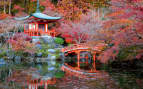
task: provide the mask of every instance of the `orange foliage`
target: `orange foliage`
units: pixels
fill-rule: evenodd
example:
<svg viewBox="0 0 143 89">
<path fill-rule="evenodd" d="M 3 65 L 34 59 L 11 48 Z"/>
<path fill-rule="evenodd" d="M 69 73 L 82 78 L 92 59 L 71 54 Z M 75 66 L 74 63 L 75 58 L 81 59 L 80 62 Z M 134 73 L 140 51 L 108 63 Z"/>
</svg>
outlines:
<svg viewBox="0 0 143 89">
<path fill-rule="evenodd" d="M 65 19 L 72 20 L 79 19 L 83 12 L 84 13 L 88 12 L 88 10 L 90 7 L 91 6 L 90 3 L 85 2 L 82 0 L 62 0 L 58 2 L 57 7 L 57 11 L 62 14 Z"/>
<path fill-rule="evenodd" d="M 112 12 L 114 13 L 110 13 L 105 17 L 112 17 L 123 14 L 124 12 L 124 10 L 119 10 L 121 11 Z"/>
<path fill-rule="evenodd" d="M 2 13 L 4 14 L 0 14 L 0 20 L 2 20 L 10 16 L 11 15 L 6 14 Z"/>
</svg>

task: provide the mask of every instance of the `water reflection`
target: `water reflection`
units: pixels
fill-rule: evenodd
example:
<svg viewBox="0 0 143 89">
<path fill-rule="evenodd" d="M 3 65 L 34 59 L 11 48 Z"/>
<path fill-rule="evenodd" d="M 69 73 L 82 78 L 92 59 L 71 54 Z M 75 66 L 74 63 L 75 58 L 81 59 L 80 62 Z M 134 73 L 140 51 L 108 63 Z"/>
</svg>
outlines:
<svg viewBox="0 0 143 89">
<path fill-rule="evenodd" d="M 52 83 L 52 85 L 56 83 L 56 79 L 54 77 L 53 79 L 47 80 L 43 80 L 39 81 L 38 79 L 36 80 L 32 80 L 28 82 L 28 89 L 38 89 L 40 87 L 44 87 L 42 88 L 47 89 L 49 84 L 51 85 Z"/>
<path fill-rule="evenodd" d="M 67 88 L 74 89 L 142 89 L 143 87 L 143 77 L 141 76 L 143 73 L 143 71 L 141 70 L 132 70 L 128 71 L 128 70 L 123 71 L 115 69 L 116 70 L 107 68 L 107 70 L 101 69 L 103 70 L 98 70 L 101 72 L 96 75 L 96 79 L 93 80 L 80 78 L 78 76 L 74 76 L 74 74 L 68 73 L 65 74 L 65 73 L 60 70 L 61 66 L 62 65 L 56 62 L 50 65 L 49 64 L 45 62 L 46 63 L 35 63 L 25 64 L 27 63 L 11 65 L 0 67 L 0 89 L 69 89 Z M 54 64 L 54 68 L 53 66 Z"/>
<path fill-rule="evenodd" d="M 60 67 L 62 65 L 56 62 L 50 64 L 49 62 L 46 62 L 42 63 L 26 63 L 16 64 L 12 64 L 8 66 L 6 66 L 0 67 L 1 69 L 0 74 L 0 78 L 1 82 L 4 86 L 0 86 L 4 88 L 1 88 L 4 89 L 5 85 L 7 85 L 8 89 L 10 89 L 13 85 L 14 87 L 14 89 L 16 89 L 16 87 L 21 87 L 25 89 L 38 89 L 38 87 L 44 86 L 45 88 L 46 89 L 49 84 L 54 84 L 56 83 L 56 79 L 55 79 L 56 77 L 59 78 L 63 76 L 64 74 L 65 73 L 60 70 Z M 17 88 L 20 89 L 22 88 Z M 12 86 L 11 85 L 12 83 Z"/>
<path fill-rule="evenodd" d="M 143 75 L 143 71 L 142 69 L 135 70 L 131 69 L 133 70 L 129 69 L 131 70 L 124 70 L 120 71 L 122 70 L 119 70 L 115 69 L 117 70 L 113 69 L 109 71 L 110 76 L 112 76 L 112 77 L 117 83 L 120 87 L 122 89 L 143 89 L 143 76 L 142 77 L 139 75 Z"/>
</svg>

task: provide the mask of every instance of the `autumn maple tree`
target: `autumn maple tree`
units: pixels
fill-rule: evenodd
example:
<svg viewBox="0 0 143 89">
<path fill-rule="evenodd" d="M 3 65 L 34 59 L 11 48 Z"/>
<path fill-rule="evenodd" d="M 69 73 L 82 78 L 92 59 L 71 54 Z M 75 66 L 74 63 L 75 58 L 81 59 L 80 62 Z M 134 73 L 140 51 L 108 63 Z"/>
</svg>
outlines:
<svg viewBox="0 0 143 89">
<path fill-rule="evenodd" d="M 8 44 L 9 42 L 12 47 L 12 50 L 16 52 L 23 52 L 33 54 L 35 51 L 34 44 L 30 42 L 32 39 L 31 37 L 23 33 L 16 33 L 15 35 L 8 40 Z"/>
<path fill-rule="evenodd" d="M 82 13 L 85 13 L 89 11 L 87 10 L 91 7 L 90 3 L 86 2 L 85 2 L 82 0 L 62 0 L 58 2 L 56 6 L 57 7 L 57 11 L 62 14 L 65 19 L 70 20 L 74 20 L 79 19 Z"/>
<path fill-rule="evenodd" d="M 143 33 L 143 29 L 142 31 L 143 25 L 142 21 L 143 19 L 143 15 L 142 17 L 143 12 L 143 8 L 141 3 L 143 2 L 142 0 L 111 0 L 110 4 L 112 5 L 111 8 L 111 14 L 107 15 L 108 20 L 106 21 L 105 25 L 105 29 L 111 30 L 115 33 L 112 36 L 112 40 L 110 41 L 109 48 L 102 53 L 99 57 L 99 61 L 100 60 L 105 63 L 106 62 L 110 59 L 117 59 L 117 56 L 118 58 L 120 54 L 122 54 L 124 53 L 121 53 L 126 51 L 122 49 L 126 49 L 128 50 L 126 55 L 125 56 L 127 58 L 124 58 L 122 57 L 122 60 L 125 59 L 131 60 L 134 57 L 140 58 L 142 55 Z M 121 55 L 123 56 L 125 55 Z"/>
<path fill-rule="evenodd" d="M 78 43 L 76 44 L 83 43 L 87 43 L 85 42 L 100 40 L 100 37 L 99 39 L 97 38 L 95 40 L 95 36 L 97 37 L 97 35 L 102 35 L 100 34 L 99 33 L 101 29 L 102 31 L 103 22 L 100 17 L 99 19 L 96 12 L 97 11 L 90 11 L 86 14 L 88 15 L 82 14 L 82 18 L 78 21 L 75 22 L 69 21 L 62 22 L 60 28 L 56 30 L 59 31 L 60 31 L 62 35 L 60 36 L 64 37 L 67 42 L 72 43 Z"/>
<path fill-rule="evenodd" d="M 88 12 L 88 11 L 99 8 L 100 7 L 107 7 L 108 5 L 108 1 L 110 0 L 62 0 L 58 1 L 58 2 L 56 6 L 57 11 L 62 14 L 65 19 L 70 20 L 79 20 L 81 18 L 82 14 L 87 14 Z"/>
</svg>

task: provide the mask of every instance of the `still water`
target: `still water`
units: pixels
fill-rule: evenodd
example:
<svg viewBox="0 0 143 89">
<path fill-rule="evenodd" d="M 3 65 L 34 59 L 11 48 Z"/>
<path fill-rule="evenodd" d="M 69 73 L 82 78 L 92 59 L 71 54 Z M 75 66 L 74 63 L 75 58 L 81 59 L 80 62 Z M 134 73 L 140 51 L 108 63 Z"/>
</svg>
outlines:
<svg viewBox="0 0 143 89">
<path fill-rule="evenodd" d="M 62 66 L 60 63 L 56 62 L 51 65 L 45 62 L 46 63 L 29 63 L 13 64 L 2 66 L 0 68 L 0 89 L 143 89 L 143 71 L 142 69 L 134 70 L 119 70 L 110 68 L 106 68 L 106 70 L 103 69 L 98 71 L 101 71 L 101 75 L 99 79 L 98 75 L 96 79 L 87 79 L 79 78 L 69 74 L 63 72 L 60 68 Z"/>
</svg>

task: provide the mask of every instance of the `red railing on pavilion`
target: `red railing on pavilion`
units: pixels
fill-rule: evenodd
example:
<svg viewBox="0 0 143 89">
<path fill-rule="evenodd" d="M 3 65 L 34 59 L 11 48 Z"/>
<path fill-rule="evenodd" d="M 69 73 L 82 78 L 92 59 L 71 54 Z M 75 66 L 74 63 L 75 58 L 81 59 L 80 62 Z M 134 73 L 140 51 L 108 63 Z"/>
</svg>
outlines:
<svg viewBox="0 0 143 89">
<path fill-rule="evenodd" d="M 56 32 L 54 28 L 50 29 L 48 29 L 48 24 L 41 23 L 31 23 L 27 25 L 24 25 L 24 33 L 29 35 L 30 36 L 36 36 L 47 35 L 55 37 L 57 34 L 58 36 L 58 32 Z M 41 27 L 43 28 L 39 27 L 40 25 L 40 24 L 44 25 Z"/>
<path fill-rule="evenodd" d="M 55 37 L 57 35 L 57 31 L 56 33 L 54 29 L 51 30 L 46 32 L 42 30 L 34 30 L 36 31 L 32 30 L 24 30 L 24 33 L 30 36 L 36 36 L 47 35 Z"/>
</svg>

